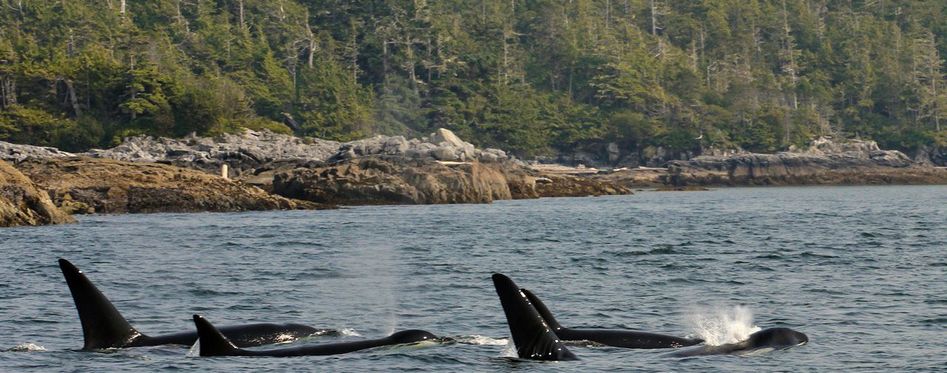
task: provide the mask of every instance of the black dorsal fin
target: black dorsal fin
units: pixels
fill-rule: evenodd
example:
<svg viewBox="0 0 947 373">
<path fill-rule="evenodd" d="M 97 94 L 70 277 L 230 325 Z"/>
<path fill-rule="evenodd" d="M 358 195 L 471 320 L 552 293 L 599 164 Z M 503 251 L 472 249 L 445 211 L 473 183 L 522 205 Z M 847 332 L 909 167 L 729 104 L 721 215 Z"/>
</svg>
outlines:
<svg viewBox="0 0 947 373">
<path fill-rule="evenodd" d="M 200 315 L 193 315 L 193 319 L 196 327 L 200 345 L 200 356 L 230 356 L 239 354 L 240 350 L 215 327 L 208 321 Z"/>
<path fill-rule="evenodd" d="M 496 273 L 492 277 L 493 281 L 502 306 L 504 310 L 519 358 L 539 360 L 576 360 L 576 356 L 564 346 L 542 317 L 511 279 L 504 275 Z"/>
<path fill-rule="evenodd" d="M 536 310 L 541 316 L 544 320 L 554 331 L 558 331 L 563 329 L 563 328 L 554 317 L 544 303 L 534 294 L 530 291 L 526 289 L 521 289 L 521 291 L 531 303 Z"/>
<path fill-rule="evenodd" d="M 83 350 L 89 350 L 126 347 L 133 344 L 135 340 L 144 337 L 139 331 L 132 327 L 102 292 L 97 289 L 78 268 L 65 259 L 59 259 L 59 265 L 69 287 L 82 325 L 84 340 Z"/>
</svg>

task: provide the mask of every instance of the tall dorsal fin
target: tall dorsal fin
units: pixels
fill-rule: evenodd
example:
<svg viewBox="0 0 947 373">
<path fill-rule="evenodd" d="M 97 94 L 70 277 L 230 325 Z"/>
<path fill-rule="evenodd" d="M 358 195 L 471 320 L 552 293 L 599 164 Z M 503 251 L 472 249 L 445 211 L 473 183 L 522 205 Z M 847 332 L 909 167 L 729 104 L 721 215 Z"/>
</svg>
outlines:
<svg viewBox="0 0 947 373">
<path fill-rule="evenodd" d="M 559 331 L 563 328 L 554 317 L 544 303 L 534 294 L 530 291 L 526 289 L 521 289 L 521 291 L 531 303 L 536 310 L 541 316 L 547 324 L 555 331 Z"/>
<path fill-rule="evenodd" d="M 505 313 L 519 358 L 539 360 L 577 360 L 576 356 L 563 345 L 541 316 L 512 280 L 504 275 L 497 273 L 492 276 L 496 290 Z"/>
<path fill-rule="evenodd" d="M 193 319 L 196 327 L 200 345 L 200 356 L 230 356 L 238 354 L 241 350 L 238 348 L 215 327 L 208 321 L 200 315 L 193 315 Z"/>
<path fill-rule="evenodd" d="M 141 333 L 130 325 L 103 293 L 96 288 L 79 269 L 65 259 L 59 259 L 59 265 L 69 287 L 82 324 L 84 340 L 83 350 L 88 350 L 125 347 L 131 344 L 137 339 L 143 337 Z"/>
</svg>

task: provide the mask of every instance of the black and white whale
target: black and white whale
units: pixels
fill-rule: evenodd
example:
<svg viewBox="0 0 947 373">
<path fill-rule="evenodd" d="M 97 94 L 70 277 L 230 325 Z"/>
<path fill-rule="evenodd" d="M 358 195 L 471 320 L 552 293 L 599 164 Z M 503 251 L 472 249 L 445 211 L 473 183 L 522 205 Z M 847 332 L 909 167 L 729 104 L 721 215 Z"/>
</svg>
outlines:
<svg viewBox="0 0 947 373">
<path fill-rule="evenodd" d="M 378 347 L 440 340 L 434 334 L 422 330 L 406 330 L 397 332 L 383 338 L 358 341 L 333 343 L 269 350 L 245 350 L 238 347 L 208 321 L 200 315 L 194 315 L 193 319 L 199 336 L 200 356 L 204 357 L 217 356 L 259 356 L 282 357 L 330 355 L 341 354 Z"/>
<path fill-rule="evenodd" d="M 653 333 L 630 330 L 584 329 L 575 329 L 562 327 L 543 302 L 534 294 L 526 289 L 520 289 L 533 306 L 560 339 L 564 341 L 586 341 L 609 346 L 626 348 L 641 349 L 675 348 L 695 345 L 704 342 L 700 339 L 690 339 Z"/>
<path fill-rule="evenodd" d="M 84 341 L 83 350 L 91 350 L 166 345 L 193 345 L 198 338 L 197 333 L 193 331 L 165 335 L 151 336 L 141 333 L 128 322 L 100 290 L 77 268 L 66 259 L 59 259 L 59 265 L 71 292 L 82 325 Z M 286 324 L 256 323 L 223 327 L 219 330 L 238 346 L 248 347 L 295 340 L 304 337 L 317 335 L 338 334 L 334 329 L 317 329 L 303 324 Z"/>
<path fill-rule="evenodd" d="M 576 356 L 566 348 L 560 339 L 539 313 L 529 299 L 525 297 L 518 286 L 508 277 L 495 272 L 492 276 L 496 291 L 505 314 L 517 353 L 518 357 L 525 359 L 558 361 L 559 360 L 577 360 Z"/>
<path fill-rule="evenodd" d="M 805 344 L 809 341 L 807 335 L 797 331 L 787 328 L 769 328 L 751 334 L 747 339 L 739 342 L 714 346 L 707 345 L 689 349 L 673 352 L 668 356 L 677 357 L 684 357 L 727 354 L 740 355 L 749 354 L 771 350 L 782 350 Z"/>
</svg>

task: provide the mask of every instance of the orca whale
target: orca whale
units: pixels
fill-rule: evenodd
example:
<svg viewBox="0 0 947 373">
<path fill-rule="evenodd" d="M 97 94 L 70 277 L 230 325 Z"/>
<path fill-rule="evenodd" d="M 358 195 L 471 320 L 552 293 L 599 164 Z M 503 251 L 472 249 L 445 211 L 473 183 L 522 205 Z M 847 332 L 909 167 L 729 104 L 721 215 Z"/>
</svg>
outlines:
<svg viewBox="0 0 947 373">
<path fill-rule="evenodd" d="M 155 336 L 151 336 L 141 333 L 128 322 L 100 290 L 77 268 L 66 259 L 59 259 L 59 265 L 71 292 L 82 325 L 84 341 L 83 350 L 92 350 L 165 345 L 170 344 L 191 346 L 199 338 L 194 331 Z M 223 327 L 219 329 L 235 344 L 242 347 L 248 347 L 289 341 L 308 336 L 338 334 L 334 329 L 317 329 L 303 324 L 286 324 L 256 323 Z"/>
<path fill-rule="evenodd" d="M 281 357 L 328 355 L 342 354 L 377 347 L 440 340 L 434 334 L 422 330 L 405 330 L 394 333 L 387 337 L 376 339 L 358 341 L 334 343 L 270 350 L 245 350 L 238 347 L 208 321 L 200 315 L 194 315 L 193 317 L 200 343 L 200 356 L 204 357 L 217 356 L 258 356 Z"/>
<path fill-rule="evenodd" d="M 526 289 L 520 289 L 523 295 L 531 302 L 533 306 L 560 339 L 566 341 L 588 341 L 609 346 L 626 348 L 641 349 L 675 348 L 695 345 L 704 342 L 700 339 L 689 339 L 653 333 L 629 330 L 585 329 L 574 329 L 561 326 L 543 302 L 534 294 Z"/>
<path fill-rule="evenodd" d="M 520 288 L 508 277 L 495 272 L 492 277 L 498 297 L 503 308 L 518 356 L 523 359 L 556 361 L 563 360 L 577 360 L 576 356 L 568 349 L 527 298 L 520 292 Z"/>
<path fill-rule="evenodd" d="M 782 350 L 805 344 L 809 341 L 807 335 L 797 331 L 787 328 L 769 328 L 751 334 L 746 340 L 734 343 L 712 346 L 702 346 L 690 349 L 674 352 L 668 355 L 674 357 L 684 357 L 727 354 L 739 355 L 743 355 L 768 349 L 775 350 Z"/>
</svg>

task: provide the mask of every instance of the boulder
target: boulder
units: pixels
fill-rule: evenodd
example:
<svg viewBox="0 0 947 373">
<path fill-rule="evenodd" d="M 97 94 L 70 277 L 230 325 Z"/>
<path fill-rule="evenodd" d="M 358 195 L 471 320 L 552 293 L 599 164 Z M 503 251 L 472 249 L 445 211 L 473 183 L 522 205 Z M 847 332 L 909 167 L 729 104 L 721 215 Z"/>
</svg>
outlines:
<svg viewBox="0 0 947 373">
<path fill-rule="evenodd" d="M 0 227 L 70 223 L 75 221 L 72 217 L 55 206 L 47 193 L 36 185 L 26 176 L 6 162 L 0 159 Z"/>
<path fill-rule="evenodd" d="M 462 140 L 458 137 L 451 131 L 447 129 L 440 128 L 430 135 L 430 142 L 436 144 L 447 143 L 447 145 L 457 148 L 463 148 L 467 143 Z"/>
<path fill-rule="evenodd" d="M 442 145 L 432 150 L 431 154 L 433 158 L 442 161 L 457 161 L 461 159 L 455 147 L 448 145 Z"/>
</svg>

